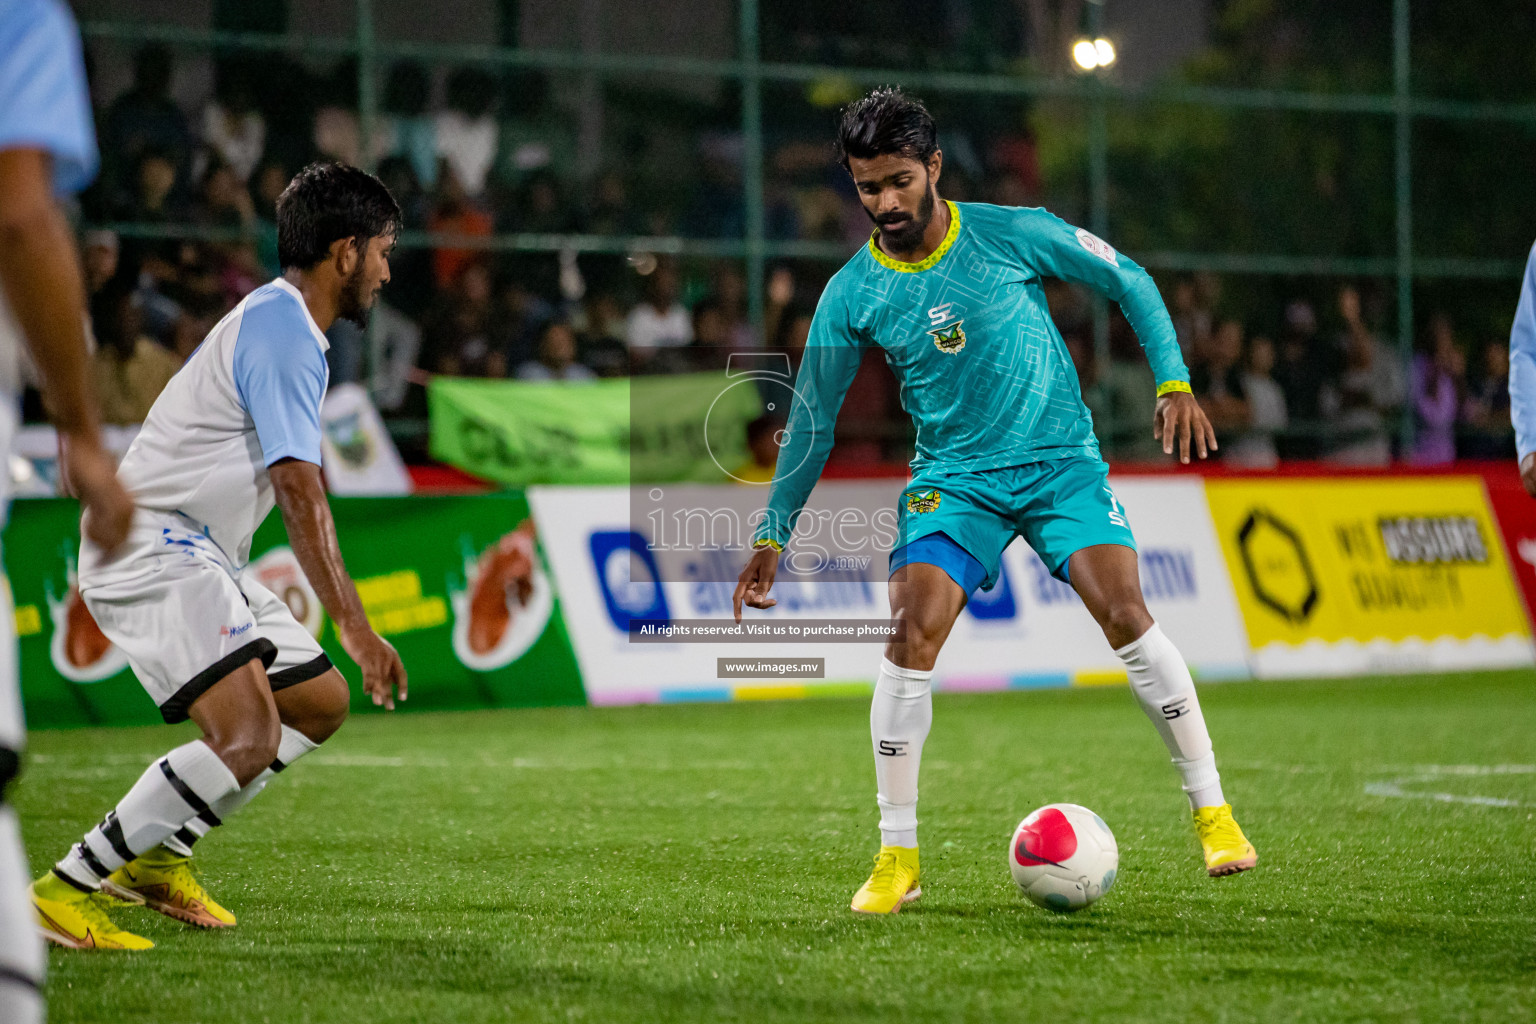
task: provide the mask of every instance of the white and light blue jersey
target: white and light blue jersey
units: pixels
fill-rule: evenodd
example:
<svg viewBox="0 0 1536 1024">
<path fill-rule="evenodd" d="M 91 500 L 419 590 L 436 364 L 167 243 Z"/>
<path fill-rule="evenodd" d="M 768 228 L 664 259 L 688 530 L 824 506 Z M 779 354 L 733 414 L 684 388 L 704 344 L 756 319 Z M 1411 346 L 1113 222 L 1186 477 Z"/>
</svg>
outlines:
<svg viewBox="0 0 1536 1024">
<path fill-rule="evenodd" d="M 1518 456 L 1522 460 L 1536 449 L 1536 246 L 1533 246 L 1528 258 L 1510 337 L 1510 357 L 1509 386 L 1511 401 L 1511 415 L 1516 434 Z"/>
<path fill-rule="evenodd" d="M 51 155 L 55 187 L 61 193 L 75 193 L 90 184 L 99 164 L 78 30 L 67 8 L 56 0 L 0 0 L 0 150 L 36 148 Z"/>
<path fill-rule="evenodd" d="M 321 465 L 321 406 L 328 385 L 327 342 L 294 286 L 280 278 L 255 290 L 218 323 L 159 396 L 119 468 L 119 477 L 141 509 L 180 515 L 217 545 L 236 572 L 246 565 L 254 532 L 272 510 L 275 501 L 267 468 L 285 458 Z M 81 573 L 88 571 L 89 552 L 82 552 Z"/>
</svg>

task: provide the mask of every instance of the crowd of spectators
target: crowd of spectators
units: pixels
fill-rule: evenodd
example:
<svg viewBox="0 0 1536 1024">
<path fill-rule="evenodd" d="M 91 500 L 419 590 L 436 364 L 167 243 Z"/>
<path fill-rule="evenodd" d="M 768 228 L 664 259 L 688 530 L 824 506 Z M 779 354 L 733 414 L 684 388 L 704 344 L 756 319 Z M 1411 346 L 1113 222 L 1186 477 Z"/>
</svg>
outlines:
<svg viewBox="0 0 1536 1024">
<path fill-rule="evenodd" d="M 383 82 L 381 115 L 367 134 L 359 120 L 356 64 L 345 60 L 318 77 L 296 64 L 258 74 L 247 60 L 218 61 L 212 93 L 200 111 L 185 111 L 171 99 L 174 67 L 167 49 L 149 44 L 135 56 L 132 86 L 97 110 L 104 171 L 81 202 L 87 224 L 134 224 L 135 232 L 87 229 L 81 240 L 97 351 L 97 379 L 108 423 L 136 423 L 180 361 L 242 296 L 277 273 L 275 202 L 294 170 L 314 158 L 373 163 L 402 206 L 404 228 L 454 237 L 434 247 L 400 246 L 393 259 L 393 279 L 367 333 L 343 321 L 330 331 L 332 381 L 363 381 L 386 416 L 424 417 L 423 384 L 433 373 L 563 382 L 632 374 L 722 370 L 731 351 L 770 348 L 796 355 L 805 345 L 816 295 L 832 267 L 780 266 L 770 269 L 762 331 L 749 325 L 745 276 L 735 261 L 681 264 L 668 256 L 499 251 L 476 242 L 498 234 L 740 235 L 739 135 L 699 132 L 698 162 L 680 195 L 648 192 L 617 167 L 576 175 L 539 77 L 506 78 L 468 67 L 437 75 L 410 61 L 392 65 Z M 1348 285 L 1323 315 L 1303 298 L 1286 305 L 1274 331 L 1226 315 L 1218 277 L 1197 275 L 1162 282 L 1196 393 L 1223 438 L 1222 459 L 1261 467 L 1289 457 L 1381 465 L 1395 457 L 1428 464 L 1510 450 L 1506 345 L 1492 338 L 1470 359 L 1449 318 L 1433 318 L 1420 353 L 1405 367 L 1372 325 L 1381 320 Z M 1095 353 L 1087 296 L 1056 282 L 1048 291 L 1108 455 L 1128 462 L 1164 459 L 1149 430 L 1155 398 L 1151 372 L 1124 320 L 1113 320 L 1107 353 Z M 766 161 L 769 234 L 858 244 L 870 227 L 848 182 L 810 134 L 777 140 Z M 945 194 L 1018 205 L 1041 202 L 1041 179 L 1031 138 L 1005 124 L 982 143 L 960 132 L 946 139 Z M 882 461 L 904 459 L 912 438 L 894 383 L 878 352 L 870 352 L 843 406 L 837 458 Z M 1414 444 L 1396 450 L 1405 406 L 1415 419 Z M 194 238 L 175 237 L 183 223 L 204 229 Z"/>
<path fill-rule="evenodd" d="M 1469 370 L 1468 350 L 1447 314 L 1435 313 L 1407 365 L 1372 323 L 1381 319 L 1354 284 L 1342 284 L 1325 319 L 1308 299 L 1293 299 L 1279 312 L 1277 330 L 1252 329 L 1240 318 L 1221 315 L 1221 280 L 1212 275 L 1177 278 L 1172 287 L 1169 306 L 1195 394 L 1222 440 L 1216 459 L 1247 468 L 1271 468 L 1284 459 L 1318 460 L 1353 466 L 1384 466 L 1394 461 L 1436 466 L 1462 458 L 1501 458 L 1514 456 L 1508 389 L 1508 340 L 1501 337 L 1483 339 Z M 1152 375 L 1124 320 L 1112 322 L 1108 368 L 1101 370 L 1081 324 L 1067 338 L 1090 408 L 1111 428 L 1100 436 L 1111 456 L 1131 461 L 1155 461 L 1162 456 L 1145 427 L 1152 417 Z M 1412 418 L 1411 445 L 1401 447 L 1404 416 Z"/>
</svg>

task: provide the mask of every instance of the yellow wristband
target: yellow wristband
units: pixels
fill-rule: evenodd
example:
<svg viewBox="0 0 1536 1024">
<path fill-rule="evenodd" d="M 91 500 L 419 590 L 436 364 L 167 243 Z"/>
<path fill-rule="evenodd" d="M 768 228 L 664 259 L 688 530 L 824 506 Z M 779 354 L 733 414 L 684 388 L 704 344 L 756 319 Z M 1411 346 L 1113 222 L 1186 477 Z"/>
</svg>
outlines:
<svg viewBox="0 0 1536 1024">
<path fill-rule="evenodd" d="M 1188 382 L 1177 380 L 1169 380 L 1158 386 L 1156 393 L 1157 397 L 1162 397 L 1170 393 L 1179 392 L 1192 394 L 1192 389 Z"/>
<path fill-rule="evenodd" d="M 769 538 L 761 538 L 753 542 L 753 549 L 759 549 L 766 547 L 771 548 L 776 551 L 782 553 L 783 549 L 782 545 Z"/>
</svg>

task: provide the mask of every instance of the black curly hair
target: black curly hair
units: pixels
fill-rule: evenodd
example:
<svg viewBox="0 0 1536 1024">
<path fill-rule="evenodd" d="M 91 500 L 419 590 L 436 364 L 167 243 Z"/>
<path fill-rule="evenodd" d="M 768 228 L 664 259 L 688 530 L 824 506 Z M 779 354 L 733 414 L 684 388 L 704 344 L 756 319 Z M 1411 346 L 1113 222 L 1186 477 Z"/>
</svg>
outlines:
<svg viewBox="0 0 1536 1024">
<path fill-rule="evenodd" d="M 880 155 L 893 153 L 925 163 L 938 148 L 935 122 L 922 101 L 905 93 L 900 87 L 888 86 L 876 89 L 845 107 L 841 114 L 837 142 L 837 155 L 843 166 L 848 168 L 849 158 L 870 159 Z"/>
<path fill-rule="evenodd" d="M 339 239 L 356 238 L 362 241 L 400 231 L 401 213 L 397 203 L 380 179 L 358 168 L 336 162 L 319 162 L 308 165 L 293 178 L 276 201 L 279 261 L 283 268 L 311 269 L 328 257 L 331 245 Z"/>
</svg>

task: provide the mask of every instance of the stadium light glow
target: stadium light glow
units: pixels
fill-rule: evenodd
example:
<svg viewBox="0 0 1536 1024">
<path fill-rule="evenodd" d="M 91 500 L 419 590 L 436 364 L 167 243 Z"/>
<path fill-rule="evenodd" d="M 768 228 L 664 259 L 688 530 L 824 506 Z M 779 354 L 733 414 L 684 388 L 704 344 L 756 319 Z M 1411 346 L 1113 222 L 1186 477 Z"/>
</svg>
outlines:
<svg viewBox="0 0 1536 1024">
<path fill-rule="evenodd" d="M 1117 56 L 1114 46 L 1108 39 L 1102 37 L 1092 40 L 1085 38 L 1080 39 L 1073 45 L 1072 54 L 1075 62 L 1082 71 L 1091 71 L 1100 68 L 1107 68 L 1115 62 Z"/>
</svg>

